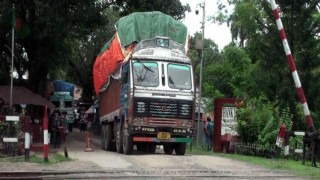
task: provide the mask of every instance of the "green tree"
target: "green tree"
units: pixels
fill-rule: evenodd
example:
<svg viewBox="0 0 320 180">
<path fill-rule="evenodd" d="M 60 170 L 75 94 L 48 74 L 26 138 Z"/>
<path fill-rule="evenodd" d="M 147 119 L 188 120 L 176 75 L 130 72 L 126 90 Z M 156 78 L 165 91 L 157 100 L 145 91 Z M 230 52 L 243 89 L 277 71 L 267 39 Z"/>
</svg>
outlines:
<svg viewBox="0 0 320 180">
<path fill-rule="evenodd" d="M 114 9 L 119 10 L 122 17 L 123 16 L 127 15 L 133 12 L 155 11 L 159 11 L 169 15 L 176 19 L 184 19 L 185 17 L 185 13 L 186 11 L 190 11 L 190 7 L 188 4 L 184 5 L 181 4 L 180 0 L 173 0 L 169 1 L 165 0 L 116 0 L 115 2 L 116 6 L 114 6 Z"/>
<path fill-rule="evenodd" d="M 221 60 L 217 61 L 209 65 L 204 68 L 204 94 L 208 96 L 219 97 L 223 96 L 226 97 L 242 97 L 247 95 L 245 93 L 250 81 L 248 73 L 251 66 L 251 60 L 243 49 L 237 47 L 233 44 L 230 45 L 225 47 L 221 54 Z"/>
<path fill-rule="evenodd" d="M 111 1 L 81 0 L 45 1 L 33 0 L 28 1 L 13 1 L 15 7 L 19 10 L 19 14 L 30 30 L 30 34 L 27 37 L 15 36 L 15 62 L 14 66 L 18 73 L 20 82 L 24 73 L 28 70 L 29 78 L 27 81 L 28 86 L 33 90 L 40 93 L 44 91 L 48 81 L 59 79 L 63 79 L 79 85 L 83 87 L 87 95 L 91 97 L 93 88 L 92 77 L 92 67 L 96 56 L 106 41 L 109 40 L 114 33 L 114 23 L 121 15 L 125 15 L 135 11 L 146 11 L 157 10 L 168 14 L 178 19 L 183 18 L 186 11 L 191 8 L 187 5 L 183 7 L 179 1 L 146 1 L 143 6 L 144 1 L 123 1 L 113 0 Z M 5 43 L 0 43 L 0 68 L 1 66 L 0 79 L 2 84 L 9 84 L 10 80 L 11 44 L 12 12 L 12 1 L 8 0 L 0 1 L 0 40 Z"/>
<path fill-rule="evenodd" d="M 18 9 L 21 17 L 30 29 L 30 33 L 27 37 L 16 36 L 15 41 L 15 53 L 16 57 L 15 62 L 15 68 L 19 74 L 20 69 L 28 70 L 29 77 L 28 82 L 29 87 L 36 92 L 43 92 L 45 88 L 48 79 L 48 75 L 55 72 L 60 69 L 63 71 L 72 55 L 72 47 L 70 47 L 70 41 L 73 41 L 77 39 L 83 39 L 104 22 L 103 16 L 101 15 L 102 5 L 94 1 L 42 1 L 33 0 L 29 1 L 20 1 L 14 2 L 15 7 Z M 2 34 L 2 38 L 6 39 L 5 46 L 11 47 L 11 41 L 8 40 L 11 35 L 11 18 L 1 18 L 1 22 L 6 29 L 1 29 Z M 10 0 L 5 0 L 2 5 L 7 5 L 1 13 L 4 15 L 0 17 L 9 17 L 12 13 L 12 4 Z M 8 55 L 7 52 L 4 58 L 8 59 Z M 20 64 L 24 65 L 23 67 L 19 67 Z M 9 69 L 8 65 L 5 69 Z"/>
<path fill-rule="evenodd" d="M 234 11 L 230 16 L 222 10 L 226 8 L 221 4 L 221 14 L 215 16 L 213 19 L 222 22 L 228 22 L 231 28 L 233 39 L 236 43 L 246 51 L 253 65 L 250 69 L 248 80 L 251 79 L 246 88 L 247 97 L 255 97 L 264 96 L 271 101 L 279 99 L 277 106 L 284 108 L 289 106 L 290 112 L 294 114 L 294 129 L 303 128 L 298 110 L 301 109 L 297 106 L 298 98 L 292 77 L 282 45 L 271 7 L 268 1 L 247 0 L 235 0 L 229 1 L 234 7 Z M 320 111 L 316 109 L 316 104 L 319 99 L 316 91 L 320 88 L 317 79 L 317 71 L 319 68 L 319 38 L 319 13 L 315 7 L 320 4 L 316 0 L 306 1 L 279 1 L 282 22 L 287 34 L 287 38 L 291 48 L 291 51 L 295 59 L 300 78 L 312 112 L 317 117 Z"/>
<path fill-rule="evenodd" d="M 210 39 L 204 39 L 204 52 L 203 65 L 203 69 L 204 69 L 208 66 L 217 62 L 221 61 L 221 58 L 218 46 L 215 42 Z M 194 71 L 195 75 L 196 84 L 199 84 L 199 80 L 201 56 L 201 49 L 196 49 L 195 44 L 196 46 L 196 41 L 197 39 L 201 39 L 201 33 L 196 32 L 192 37 L 191 35 L 190 42 L 189 57 L 192 61 L 194 67 L 195 73 Z M 203 82 L 205 82 L 204 79 Z"/>
</svg>

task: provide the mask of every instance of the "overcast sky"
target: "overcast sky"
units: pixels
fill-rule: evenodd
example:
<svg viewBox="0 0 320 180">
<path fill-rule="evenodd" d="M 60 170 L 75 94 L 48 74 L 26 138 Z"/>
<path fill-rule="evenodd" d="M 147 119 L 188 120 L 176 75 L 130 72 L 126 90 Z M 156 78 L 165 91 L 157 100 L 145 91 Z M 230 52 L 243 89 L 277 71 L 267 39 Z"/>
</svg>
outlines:
<svg viewBox="0 0 320 180">
<path fill-rule="evenodd" d="M 212 39 L 218 46 L 220 50 L 224 48 L 223 47 L 231 42 L 231 35 L 229 27 L 228 28 L 226 24 L 219 25 L 207 20 L 207 18 L 211 16 L 217 12 L 217 0 L 206 0 L 205 3 L 206 3 L 205 8 L 206 13 L 205 32 L 205 38 Z M 187 26 L 191 36 L 193 36 L 196 31 L 201 32 L 201 25 L 203 13 L 203 9 L 199 6 L 196 5 L 200 3 L 201 3 L 205 0 L 180 0 L 183 5 L 187 3 L 190 5 L 191 11 L 192 12 L 186 13 L 186 19 L 181 21 Z M 199 13 L 197 16 L 195 13 L 195 8 L 199 9 Z M 226 1 L 228 0 L 224 0 L 222 1 Z"/>
</svg>

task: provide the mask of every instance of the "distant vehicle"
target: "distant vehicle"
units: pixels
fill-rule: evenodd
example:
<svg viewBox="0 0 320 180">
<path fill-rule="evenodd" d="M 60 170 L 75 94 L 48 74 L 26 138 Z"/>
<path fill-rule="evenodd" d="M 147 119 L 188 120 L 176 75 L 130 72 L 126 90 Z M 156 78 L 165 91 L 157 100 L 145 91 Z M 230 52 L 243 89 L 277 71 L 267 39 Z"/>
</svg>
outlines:
<svg viewBox="0 0 320 180">
<path fill-rule="evenodd" d="M 98 56 L 94 65 L 94 82 L 99 104 L 98 112 L 101 126 L 101 143 L 102 149 L 109 150 L 115 150 L 120 153 L 131 154 L 133 150 L 133 146 L 136 145 L 138 150 L 150 152 L 155 152 L 156 145 L 163 145 L 165 154 L 172 154 L 174 150 L 176 155 L 184 155 L 186 150 L 187 143 L 192 143 L 192 139 L 195 133 L 194 123 L 195 105 L 195 91 L 193 71 L 191 61 L 186 55 L 188 40 L 186 27 L 180 22 L 167 15 L 157 12 L 148 12 L 144 13 L 134 13 L 128 16 L 121 18 L 116 24 L 117 32 L 114 38 L 110 40 L 108 47 Z M 131 43 L 126 45 L 126 41 Z M 104 81 L 100 81 L 104 77 Z"/>
<path fill-rule="evenodd" d="M 65 112 L 67 113 L 66 118 L 66 124 L 65 124 L 68 129 L 69 132 L 72 132 L 72 130 L 75 118 L 75 109 L 73 105 L 74 103 L 73 97 L 70 94 L 70 92 L 54 92 L 54 94 L 50 97 L 50 101 L 57 106 L 56 107 L 54 110 L 57 110 L 61 112 L 61 113 Z"/>
</svg>

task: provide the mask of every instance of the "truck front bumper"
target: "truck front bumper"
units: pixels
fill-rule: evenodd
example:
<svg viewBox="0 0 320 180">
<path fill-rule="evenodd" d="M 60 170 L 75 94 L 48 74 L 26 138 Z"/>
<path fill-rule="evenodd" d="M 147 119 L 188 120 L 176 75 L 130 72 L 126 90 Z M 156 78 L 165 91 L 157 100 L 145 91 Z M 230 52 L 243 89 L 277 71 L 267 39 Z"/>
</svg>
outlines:
<svg viewBox="0 0 320 180">
<path fill-rule="evenodd" d="M 195 129 L 191 128 L 185 129 L 186 128 L 170 127 L 163 127 L 143 126 L 130 126 L 129 128 L 129 132 L 133 137 L 133 141 L 136 142 L 143 142 L 172 143 L 176 142 L 185 143 L 192 143 L 192 137 L 194 137 L 195 133 Z M 158 138 L 158 133 L 169 133 L 170 138 Z"/>
</svg>

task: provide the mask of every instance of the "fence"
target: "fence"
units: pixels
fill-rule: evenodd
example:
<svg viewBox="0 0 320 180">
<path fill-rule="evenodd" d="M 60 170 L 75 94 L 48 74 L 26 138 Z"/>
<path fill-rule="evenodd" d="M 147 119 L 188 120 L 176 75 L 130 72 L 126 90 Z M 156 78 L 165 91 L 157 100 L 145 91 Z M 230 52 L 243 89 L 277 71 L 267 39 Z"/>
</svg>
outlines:
<svg viewBox="0 0 320 180">
<path fill-rule="evenodd" d="M 286 132 L 285 145 L 284 150 L 284 154 L 287 158 L 290 154 L 291 153 L 292 155 L 292 152 L 296 154 L 303 154 L 303 136 L 305 136 L 305 132 L 293 131 L 288 131 Z M 297 141 L 294 145 L 294 147 L 290 152 L 289 139 L 291 137 L 295 137 L 299 138 L 300 137 L 301 141 L 300 139 L 299 144 Z"/>
<path fill-rule="evenodd" d="M 3 129 L 2 136 L 4 136 L 0 139 L 2 139 L 3 153 L 4 154 L 8 156 L 14 156 L 20 153 L 18 152 L 19 142 L 19 133 L 18 135 L 19 129 L 19 123 L 20 117 L 18 116 L 5 116 L 5 123 L 2 123 Z"/>
<path fill-rule="evenodd" d="M 255 156 L 269 158 L 273 157 L 275 148 L 274 144 L 269 146 L 257 144 L 243 143 L 236 143 L 235 146 L 235 154 L 247 155 L 251 156 Z"/>
<path fill-rule="evenodd" d="M 286 132 L 285 145 L 285 155 L 287 159 L 290 154 L 291 150 L 289 146 L 289 138 L 292 137 L 298 137 L 300 136 L 302 140 L 302 149 L 300 144 L 300 148 L 295 147 L 293 151 L 294 153 L 295 158 L 298 159 L 297 157 L 301 157 L 302 155 L 302 164 L 305 164 L 305 160 L 306 161 L 310 160 L 312 166 L 317 167 L 316 162 L 319 161 L 320 151 L 320 136 L 319 132 L 305 133 L 306 132 L 292 131 L 288 131 Z M 300 143 L 301 145 L 301 141 L 300 139 Z"/>
</svg>

